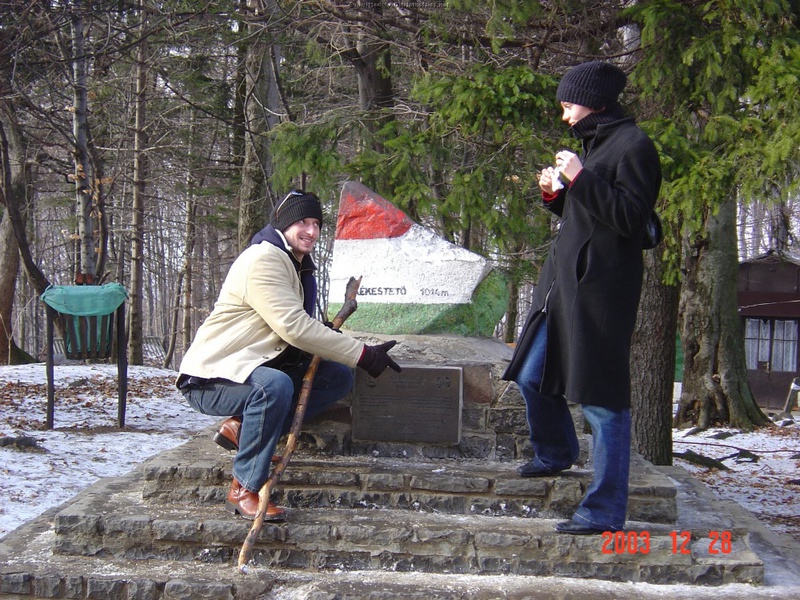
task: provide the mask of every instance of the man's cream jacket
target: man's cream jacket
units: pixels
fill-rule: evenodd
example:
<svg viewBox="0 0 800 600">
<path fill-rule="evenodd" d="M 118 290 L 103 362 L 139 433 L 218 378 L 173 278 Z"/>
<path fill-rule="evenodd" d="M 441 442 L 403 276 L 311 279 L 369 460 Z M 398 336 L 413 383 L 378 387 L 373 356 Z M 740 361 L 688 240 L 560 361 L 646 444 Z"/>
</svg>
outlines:
<svg viewBox="0 0 800 600">
<path fill-rule="evenodd" d="M 355 367 L 364 347 L 363 343 L 331 329 L 318 320 L 308 316 L 303 307 L 303 291 L 300 280 L 291 259 L 285 252 L 266 241 L 247 248 L 234 262 L 230 269 L 213 310 L 200 327 L 181 364 L 180 372 L 186 375 L 207 378 L 224 378 L 242 384 L 255 368 L 278 356 L 290 345 L 323 358 Z"/>
</svg>

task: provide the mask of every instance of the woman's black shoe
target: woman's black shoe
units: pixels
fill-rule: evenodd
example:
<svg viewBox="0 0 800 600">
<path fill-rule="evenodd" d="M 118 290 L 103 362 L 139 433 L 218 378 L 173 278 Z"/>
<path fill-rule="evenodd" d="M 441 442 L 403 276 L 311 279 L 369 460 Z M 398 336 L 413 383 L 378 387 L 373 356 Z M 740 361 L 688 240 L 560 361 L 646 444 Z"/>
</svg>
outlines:
<svg viewBox="0 0 800 600">
<path fill-rule="evenodd" d="M 572 520 L 556 523 L 555 530 L 560 533 L 564 533 L 574 535 L 595 535 L 603 533 L 605 531 L 612 531 L 614 530 L 598 529 L 579 523 L 571 519 Z"/>
<path fill-rule="evenodd" d="M 555 475 L 563 471 L 561 470 L 550 471 L 541 466 L 535 458 L 517 469 L 520 476 L 525 477 L 541 477 Z"/>
</svg>

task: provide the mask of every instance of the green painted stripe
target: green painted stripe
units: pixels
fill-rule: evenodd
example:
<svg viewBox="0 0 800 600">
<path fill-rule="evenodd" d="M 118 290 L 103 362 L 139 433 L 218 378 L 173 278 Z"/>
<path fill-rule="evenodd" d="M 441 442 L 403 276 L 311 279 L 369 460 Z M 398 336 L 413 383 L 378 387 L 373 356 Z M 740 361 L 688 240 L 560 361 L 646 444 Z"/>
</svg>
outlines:
<svg viewBox="0 0 800 600">
<path fill-rule="evenodd" d="M 494 269 L 476 289 L 471 302 L 467 304 L 405 304 L 360 302 L 356 311 L 347 320 L 346 329 L 367 333 L 396 334 L 450 334 L 474 337 L 492 337 L 495 327 L 506 311 L 508 298 L 506 276 Z M 341 307 L 342 303 L 332 304 L 328 308 L 328 315 L 335 315 Z"/>
</svg>

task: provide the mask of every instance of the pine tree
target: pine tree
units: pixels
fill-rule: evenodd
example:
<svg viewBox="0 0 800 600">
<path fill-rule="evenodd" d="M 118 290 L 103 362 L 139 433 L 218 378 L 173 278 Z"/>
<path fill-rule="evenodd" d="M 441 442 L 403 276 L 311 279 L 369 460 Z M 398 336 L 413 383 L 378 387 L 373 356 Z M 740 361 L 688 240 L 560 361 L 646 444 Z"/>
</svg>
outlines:
<svg viewBox="0 0 800 600">
<path fill-rule="evenodd" d="M 684 358 L 683 389 L 675 425 L 695 424 L 701 427 L 724 424 L 747 429 L 767 423 L 767 419 L 755 403 L 747 382 L 743 340 L 736 302 L 737 245 L 735 235 L 735 209 L 738 198 L 755 199 L 777 186 L 783 196 L 791 191 L 796 174 L 800 139 L 794 119 L 786 119 L 797 110 L 798 34 L 796 5 L 791 2 L 760 2 L 690 3 L 659 0 L 641 3 L 633 10 L 642 24 L 643 53 L 637 80 L 648 100 L 661 106 L 665 116 L 651 123 L 667 159 L 664 213 L 682 233 L 682 254 L 673 256 L 674 273 L 683 272 L 680 315 Z"/>
</svg>

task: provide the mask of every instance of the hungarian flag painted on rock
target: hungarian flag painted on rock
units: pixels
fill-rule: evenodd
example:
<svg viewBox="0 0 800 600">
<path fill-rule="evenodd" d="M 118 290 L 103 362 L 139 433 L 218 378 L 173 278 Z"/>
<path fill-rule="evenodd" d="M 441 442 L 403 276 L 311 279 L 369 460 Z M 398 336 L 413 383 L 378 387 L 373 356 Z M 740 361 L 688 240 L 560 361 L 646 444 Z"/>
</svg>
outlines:
<svg viewBox="0 0 800 600">
<path fill-rule="evenodd" d="M 489 337 L 505 311 L 506 292 L 504 279 L 486 258 L 448 242 L 414 221 L 387 200 L 359 183 L 349 182 L 342 187 L 330 278 L 329 313 L 334 314 L 349 277 L 362 277 L 358 298 L 359 309 L 348 323 L 348 328 L 365 332 L 395 334 L 449 333 Z"/>
</svg>

